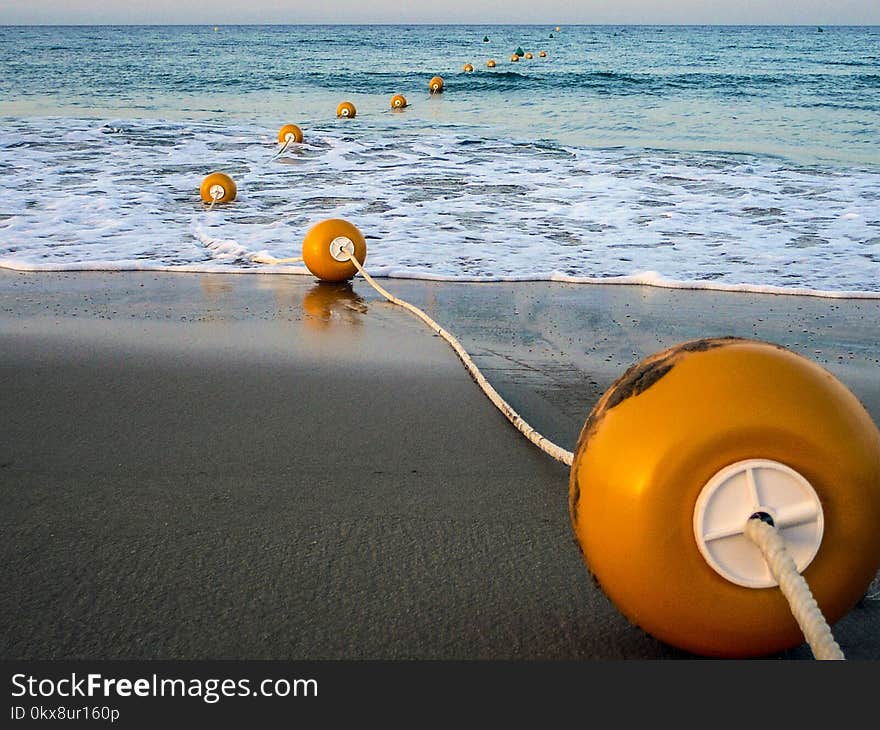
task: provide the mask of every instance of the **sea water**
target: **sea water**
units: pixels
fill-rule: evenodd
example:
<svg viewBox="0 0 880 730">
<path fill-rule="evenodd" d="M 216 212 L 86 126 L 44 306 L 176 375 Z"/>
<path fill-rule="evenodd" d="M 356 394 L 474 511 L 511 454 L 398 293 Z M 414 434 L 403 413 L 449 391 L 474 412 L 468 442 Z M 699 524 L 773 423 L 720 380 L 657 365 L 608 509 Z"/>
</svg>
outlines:
<svg viewBox="0 0 880 730">
<path fill-rule="evenodd" d="M 0 27 L 0 266 L 20 270 L 144 270 L 305 273 L 301 265 L 269 267 L 252 262 L 251 255 L 296 256 L 307 228 L 324 218 L 343 217 L 359 227 L 368 240 L 367 269 L 376 275 L 453 280 L 544 280 L 614 282 L 880 298 L 880 27 L 563 26 L 420 26 L 139 26 Z M 236 202 L 207 209 L 197 194 L 203 177 L 216 169 L 232 175 L 240 191 Z M 277 129 L 286 122 L 301 126 L 306 139 L 278 156 Z M 336 106 L 345 99 L 357 105 L 355 119 L 336 119 Z M 446 81 L 444 94 L 429 95 L 428 80 L 438 74 Z M 392 112 L 389 98 L 400 92 L 410 101 L 405 111 Z M 535 56 L 510 62 L 517 47 Z"/>
</svg>

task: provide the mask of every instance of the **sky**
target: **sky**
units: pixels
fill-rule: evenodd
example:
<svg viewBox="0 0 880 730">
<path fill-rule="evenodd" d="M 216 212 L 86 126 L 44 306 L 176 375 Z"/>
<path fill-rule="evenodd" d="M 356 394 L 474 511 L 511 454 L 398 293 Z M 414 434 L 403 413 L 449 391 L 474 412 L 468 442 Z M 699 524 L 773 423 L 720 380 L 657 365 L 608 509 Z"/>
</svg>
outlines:
<svg viewBox="0 0 880 730">
<path fill-rule="evenodd" d="M 880 24 L 880 1 L 876 0 L 703 0 L 520 0 L 447 0 L 435 3 L 391 0 L 222 0 L 0 0 L 0 24 L 147 24 L 322 23 L 464 23 L 484 24 L 529 23 L 554 25 L 571 24 L 778 24 L 871 25 Z"/>
</svg>

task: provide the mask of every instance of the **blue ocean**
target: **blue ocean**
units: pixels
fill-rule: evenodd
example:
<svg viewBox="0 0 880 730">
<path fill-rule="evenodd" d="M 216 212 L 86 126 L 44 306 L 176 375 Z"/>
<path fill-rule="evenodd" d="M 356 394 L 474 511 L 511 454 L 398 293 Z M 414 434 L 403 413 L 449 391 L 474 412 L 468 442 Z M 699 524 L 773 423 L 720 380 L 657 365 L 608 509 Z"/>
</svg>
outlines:
<svg viewBox="0 0 880 730">
<path fill-rule="evenodd" d="M 377 275 L 446 280 L 556 280 L 799 293 L 826 296 L 880 296 L 880 27 L 485 26 L 0 26 L 0 267 L 18 270 L 141 270 L 304 274 L 302 266 L 254 264 L 252 255 L 296 256 L 307 228 L 324 218 L 343 217 L 358 225 L 368 240 L 367 270 Z M 199 196 L 200 181 L 215 169 L 231 175 L 239 188 L 236 201 L 208 209 Z M 302 127 L 304 140 L 278 154 L 277 130 L 288 122 Z M 336 118 L 337 105 L 346 99 L 357 107 L 354 119 Z M 439 74 L 446 83 L 442 94 L 429 94 L 428 81 Z M 404 94 L 409 106 L 392 112 L 392 95 Z"/>
</svg>

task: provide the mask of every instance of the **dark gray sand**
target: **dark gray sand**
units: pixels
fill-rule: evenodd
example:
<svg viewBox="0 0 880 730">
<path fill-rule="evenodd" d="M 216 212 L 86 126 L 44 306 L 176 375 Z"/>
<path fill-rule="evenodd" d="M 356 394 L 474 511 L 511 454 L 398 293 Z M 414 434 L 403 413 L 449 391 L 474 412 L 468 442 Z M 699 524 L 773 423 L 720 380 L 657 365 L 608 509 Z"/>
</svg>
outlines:
<svg viewBox="0 0 880 730">
<path fill-rule="evenodd" d="M 381 300 L 363 280 L 351 288 L 316 284 L 311 277 L 147 274 L 28 274 L 0 271 L 0 622 L 3 659 L 624 659 L 691 658 L 632 627 L 592 582 L 574 543 L 567 511 L 568 470 L 527 443 L 483 396 L 447 345 L 409 314 Z M 851 388 L 880 422 L 880 302 L 544 283 L 457 284 L 387 280 L 389 290 L 421 307 L 460 338 L 498 391 L 545 435 L 570 450 L 592 405 L 613 380 L 640 358 L 688 338 L 727 335 L 754 337 L 783 344 L 820 362 Z M 880 600 L 865 600 L 832 628 L 849 659 L 880 659 Z M 780 656 L 793 659 L 813 658 L 803 645 Z"/>
</svg>

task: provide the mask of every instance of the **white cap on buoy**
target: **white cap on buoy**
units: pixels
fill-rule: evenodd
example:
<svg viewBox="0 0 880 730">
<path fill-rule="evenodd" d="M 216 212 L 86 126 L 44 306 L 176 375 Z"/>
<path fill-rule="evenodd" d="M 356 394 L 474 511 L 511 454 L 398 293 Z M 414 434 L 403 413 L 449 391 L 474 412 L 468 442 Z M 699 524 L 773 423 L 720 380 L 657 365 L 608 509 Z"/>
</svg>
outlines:
<svg viewBox="0 0 880 730">
<path fill-rule="evenodd" d="M 751 588 L 765 588 L 777 585 L 760 550 L 744 533 L 747 520 L 758 514 L 775 525 L 785 538 L 786 547 L 799 572 L 803 572 L 815 557 L 821 544 L 824 528 L 823 510 L 817 494 L 811 484 L 799 473 L 780 462 L 763 459 L 749 459 L 729 465 L 717 472 L 702 489 L 695 505 L 693 524 L 697 545 L 703 557 L 714 570 L 728 580 L 738 585 Z"/>
</svg>

